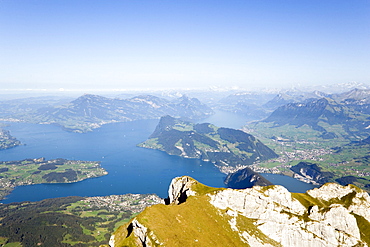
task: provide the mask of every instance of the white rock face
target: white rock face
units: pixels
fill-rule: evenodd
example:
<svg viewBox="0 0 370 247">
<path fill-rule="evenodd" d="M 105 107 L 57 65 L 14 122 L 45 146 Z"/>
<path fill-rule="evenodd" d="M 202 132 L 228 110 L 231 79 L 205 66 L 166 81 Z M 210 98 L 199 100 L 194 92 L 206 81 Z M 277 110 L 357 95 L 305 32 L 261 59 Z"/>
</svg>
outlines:
<svg viewBox="0 0 370 247">
<path fill-rule="evenodd" d="M 108 244 L 109 244 L 110 247 L 115 247 L 115 235 L 111 235 L 110 239 Z"/>
<path fill-rule="evenodd" d="M 230 208 L 241 213 L 243 215 L 247 217 L 266 219 L 269 219 L 270 215 L 270 211 L 279 211 L 285 210 L 293 214 L 302 214 L 307 210 L 299 201 L 292 198 L 290 192 L 282 186 L 275 186 L 263 192 L 264 187 L 256 186 L 250 189 L 239 190 L 229 189 L 219 192 L 215 195 L 211 195 L 211 203 L 215 206 L 221 209 L 225 209 Z"/>
<path fill-rule="evenodd" d="M 355 190 L 349 186 L 345 186 L 345 187 L 338 184 L 332 183 L 328 183 L 323 186 L 311 190 L 307 192 L 309 195 L 315 198 L 320 199 L 327 201 L 328 201 L 335 198 L 340 199 L 345 196 L 352 192 L 356 191 Z"/>
<path fill-rule="evenodd" d="M 363 216 L 366 220 L 370 222 L 370 197 L 368 193 L 363 191 L 356 193 L 356 195 L 354 199 L 353 197 L 352 203 L 348 209 L 355 214 Z"/>
<path fill-rule="evenodd" d="M 174 178 L 171 182 L 168 192 L 169 198 L 169 203 L 172 204 L 172 203 L 179 204 L 183 202 L 188 197 L 196 194 L 195 192 L 190 189 L 194 182 L 195 181 L 190 178 L 186 176 L 182 177 L 180 177 Z"/>
<path fill-rule="evenodd" d="M 210 196 L 210 203 L 216 207 L 223 210 L 227 210 L 227 215 L 233 217 L 229 222 L 232 229 L 237 232 L 237 225 L 235 220 L 238 214 L 246 217 L 255 220 L 255 226 L 265 235 L 269 238 L 279 243 L 283 246 L 312 247 L 358 246 L 368 246 L 361 239 L 360 231 L 354 213 L 363 217 L 368 220 L 370 216 L 370 197 L 366 192 L 360 191 L 354 187 L 348 186 L 344 187 L 336 184 L 326 184 L 320 188 L 309 191 L 308 194 L 315 199 L 328 201 L 331 199 L 340 199 L 352 192 L 358 193 L 353 198 L 351 205 L 347 209 L 345 205 L 337 204 L 329 204 L 323 208 L 319 208 L 319 206 L 314 206 L 307 208 L 296 199 L 282 186 L 274 186 L 270 188 L 256 186 L 250 189 L 238 190 L 226 189 Z M 239 230 L 239 234 L 243 240 L 251 246 L 263 246 L 263 240 L 244 231 Z"/>
<path fill-rule="evenodd" d="M 148 232 L 147 228 L 138 222 L 137 219 L 134 219 L 131 224 L 132 224 L 133 230 L 133 231 L 135 235 L 141 242 L 143 246 L 151 246 L 151 244 L 148 240 L 147 236 L 147 232 Z"/>
<path fill-rule="evenodd" d="M 218 213 L 227 223 L 223 226 L 225 230 L 236 232 L 241 238 L 236 240 L 239 246 L 241 241 L 247 245 L 255 247 L 270 247 L 274 246 L 291 247 L 353 247 L 357 246 L 367 247 L 366 239 L 370 238 L 370 230 L 364 227 L 370 223 L 370 198 L 369 194 L 352 185 L 346 186 L 341 186 L 337 184 L 326 184 L 319 188 L 309 191 L 305 194 L 293 194 L 283 187 L 278 185 L 265 187 L 256 186 L 252 188 L 243 190 L 225 189 L 215 190 L 208 194 L 198 191 L 204 203 L 208 202 L 204 199 L 204 195 L 209 196 L 209 202 L 219 210 L 209 212 L 208 217 Z M 169 202 L 172 209 L 178 207 L 174 204 L 186 203 L 186 199 L 190 196 L 196 196 L 196 181 L 186 176 L 173 179 L 169 189 Z M 127 231 L 133 233 L 138 246 L 166 246 L 165 237 L 161 236 L 156 237 L 154 229 L 147 228 L 144 222 L 139 222 L 136 217 L 130 224 L 131 229 Z M 114 247 L 120 234 L 112 236 L 109 242 L 110 246 Z"/>
</svg>

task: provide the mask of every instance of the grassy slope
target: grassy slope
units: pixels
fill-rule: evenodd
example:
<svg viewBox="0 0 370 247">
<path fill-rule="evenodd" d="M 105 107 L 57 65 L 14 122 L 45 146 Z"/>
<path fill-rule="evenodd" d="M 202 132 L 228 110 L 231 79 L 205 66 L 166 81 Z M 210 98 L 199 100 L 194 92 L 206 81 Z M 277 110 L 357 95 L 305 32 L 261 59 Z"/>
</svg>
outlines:
<svg viewBox="0 0 370 247">
<path fill-rule="evenodd" d="M 206 143 L 197 141 L 196 139 L 192 139 L 195 148 L 205 154 L 210 151 L 219 151 L 228 153 L 232 153 L 235 157 L 244 159 L 244 157 L 251 158 L 254 153 L 248 152 L 238 147 L 239 145 L 245 143 L 237 142 L 233 143 L 227 140 L 221 138 L 220 134 L 216 132 L 219 128 L 209 123 L 208 127 L 213 130 L 213 132 L 200 134 L 206 138 L 215 142 L 218 148 L 213 147 Z M 138 146 L 148 148 L 161 150 L 166 152 L 166 148 L 160 142 L 157 137 L 155 138 L 151 138 L 142 143 L 138 144 Z M 193 131 L 197 132 L 194 128 L 195 124 L 192 123 L 178 122 L 171 128 L 183 132 Z M 183 139 L 179 139 L 177 143 L 171 148 L 184 150 L 186 143 L 183 143 Z M 256 146 L 259 141 L 257 139 L 253 140 L 248 140 Z M 235 165 L 232 161 L 229 165 Z M 238 164 L 241 162 L 239 160 Z"/>
<path fill-rule="evenodd" d="M 192 190 L 198 191 L 198 195 L 189 197 L 186 202 L 179 205 L 155 205 L 147 208 L 140 214 L 136 218 L 138 222 L 148 229 L 148 237 L 153 246 L 250 246 L 240 239 L 238 232 L 232 230 L 228 221 L 232 218 L 223 210 L 216 209 L 209 202 L 209 198 L 206 194 L 215 192 L 219 190 L 196 183 Z M 340 204 L 347 208 L 351 205 L 355 193 L 350 193 L 341 199 L 333 199 L 326 201 L 314 198 L 305 193 L 292 193 L 292 197 L 296 199 L 309 210 L 312 206 L 317 205 L 320 211 L 328 210 L 333 204 Z M 240 232 L 246 231 L 250 236 L 255 236 L 264 243 L 274 246 L 279 246 L 281 245 L 261 232 L 255 224 L 255 220 L 238 215 L 236 219 L 236 224 Z M 122 226 L 115 232 L 115 246 L 119 247 L 126 246 L 142 246 L 137 238 L 133 233 L 129 233 L 127 229 L 130 223 Z M 361 232 L 361 239 L 370 245 L 370 235 L 368 229 L 370 223 L 360 216 L 354 214 L 357 220 L 359 228 Z M 301 220 L 307 222 L 311 221 L 307 213 L 301 216 L 296 216 Z M 352 186 L 357 192 L 361 191 L 357 188 Z"/>
<path fill-rule="evenodd" d="M 80 197 L 72 197 L 49 199 L 38 202 L 26 202 L 0 205 L 0 246 L 7 244 L 4 246 L 34 246 L 38 243 L 42 246 L 77 246 L 81 247 L 94 246 L 98 246 L 108 243 L 110 235 L 114 231 L 120 226 L 128 222 L 132 217 L 136 216 L 138 210 L 142 211 L 145 206 L 154 204 L 149 195 L 128 195 L 102 197 L 101 203 L 97 205 L 89 202 L 89 198 L 85 199 Z"/>
<path fill-rule="evenodd" d="M 155 234 L 149 234 L 153 246 L 157 246 L 159 242 L 165 246 L 250 246 L 242 241 L 237 231 L 232 230 L 228 222 L 232 217 L 227 215 L 224 210 L 217 209 L 209 203 L 209 196 L 206 194 L 221 190 L 203 185 L 196 181 L 192 189 L 197 191 L 197 195 L 189 197 L 186 202 L 179 205 L 155 205 L 147 208 L 135 218 L 149 230 Z M 238 229 L 249 232 L 252 235 L 258 235 L 266 243 L 270 243 L 277 247 L 276 242 L 260 232 L 254 224 L 254 220 L 239 216 L 237 220 Z M 129 235 L 127 230 L 129 223 L 122 226 L 115 232 L 116 246 L 138 246 L 137 239 L 134 238 L 134 234 Z"/>
</svg>

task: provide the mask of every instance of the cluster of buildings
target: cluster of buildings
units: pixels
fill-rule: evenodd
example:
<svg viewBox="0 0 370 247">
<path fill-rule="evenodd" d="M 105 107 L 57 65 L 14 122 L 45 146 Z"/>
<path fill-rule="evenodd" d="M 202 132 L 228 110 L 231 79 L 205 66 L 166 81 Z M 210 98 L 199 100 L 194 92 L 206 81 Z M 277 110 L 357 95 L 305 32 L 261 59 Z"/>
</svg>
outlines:
<svg viewBox="0 0 370 247">
<path fill-rule="evenodd" d="M 157 204 L 164 204 L 164 200 L 154 194 L 126 194 L 124 195 L 117 195 L 103 196 L 89 197 L 84 199 L 83 202 L 87 203 L 88 207 L 96 209 L 105 209 L 109 211 L 129 211 L 136 213 L 143 211 L 145 207 Z"/>
</svg>

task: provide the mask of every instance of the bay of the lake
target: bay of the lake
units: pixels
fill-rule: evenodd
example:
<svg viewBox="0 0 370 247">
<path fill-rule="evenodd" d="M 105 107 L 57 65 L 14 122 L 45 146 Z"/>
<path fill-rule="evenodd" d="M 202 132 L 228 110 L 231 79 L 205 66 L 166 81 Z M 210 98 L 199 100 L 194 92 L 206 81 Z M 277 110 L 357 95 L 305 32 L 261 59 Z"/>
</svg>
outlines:
<svg viewBox="0 0 370 247">
<path fill-rule="evenodd" d="M 21 141 L 24 145 L 14 148 L 0 151 L 0 161 L 6 161 L 45 157 L 47 159 L 63 158 L 74 160 L 101 161 L 101 166 L 107 170 L 109 174 L 103 177 L 88 179 L 80 182 L 68 184 L 47 184 L 31 185 L 16 187 L 13 192 L 0 202 L 5 203 L 28 201 L 36 201 L 48 198 L 71 196 L 102 196 L 115 194 L 138 193 L 155 193 L 161 197 L 167 197 L 168 187 L 173 177 L 186 175 L 190 176 L 204 184 L 215 187 L 224 187 L 224 179 L 226 175 L 221 173 L 212 163 L 193 159 L 188 159 L 169 155 L 161 151 L 142 148 L 135 146 L 139 143 L 146 140 L 154 130 L 159 120 L 140 120 L 131 122 L 110 124 L 105 125 L 91 132 L 82 134 L 78 133 L 67 132 L 54 125 L 42 125 L 23 123 L 11 123 L 6 129 L 10 130 L 12 135 Z M 212 123 L 219 126 L 238 128 L 245 124 L 243 117 L 237 116 L 229 117 L 230 113 L 217 112 L 217 114 L 203 121 Z M 296 192 L 303 192 L 314 186 L 295 180 L 299 185 L 294 185 Z M 231 120 L 228 125 L 225 119 Z M 290 179 L 287 183 L 291 183 Z"/>
</svg>

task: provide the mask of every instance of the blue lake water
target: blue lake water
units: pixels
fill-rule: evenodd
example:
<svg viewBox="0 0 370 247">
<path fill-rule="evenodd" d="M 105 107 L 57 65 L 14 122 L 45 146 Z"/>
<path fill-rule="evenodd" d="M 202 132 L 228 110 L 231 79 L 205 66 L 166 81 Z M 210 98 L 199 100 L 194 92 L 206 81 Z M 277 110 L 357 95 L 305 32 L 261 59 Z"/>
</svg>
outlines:
<svg viewBox="0 0 370 247">
<path fill-rule="evenodd" d="M 223 181 L 225 176 L 211 163 L 193 159 L 187 159 L 169 155 L 161 151 L 142 148 L 135 146 L 140 142 L 145 141 L 154 130 L 159 120 L 142 120 L 133 122 L 110 124 L 106 125 L 89 133 L 80 134 L 63 131 L 60 127 L 52 125 L 41 125 L 21 123 L 12 123 L 7 129 L 25 145 L 10 149 L 0 151 L 0 161 L 7 161 L 43 157 L 47 159 L 62 158 L 76 160 L 82 160 L 101 161 L 101 166 L 110 173 L 106 176 L 85 180 L 80 182 L 68 184 L 42 184 L 16 187 L 13 192 L 1 203 L 25 201 L 37 201 L 42 199 L 69 196 L 97 196 L 132 193 L 155 193 L 162 197 L 167 197 L 168 186 L 172 178 L 179 176 L 188 175 L 207 185 L 215 187 L 224 187 Z M 229 126 L 222 116 L 223 112 L 219 112 L 214 116 L 205 120 L 219 126 L 239 128 L 246 123 L 242 117 L 227 118 L 231 120 Z M 284 176 L 288 179 L 285 185 L 293 182 L 299 182 L 292 187 L 298 192 L 302 192 L 313 187 L 312 186 L 285 176 L 266 174 L 270 176 L 279 176 L 284 182 Z"/>
</svg>

